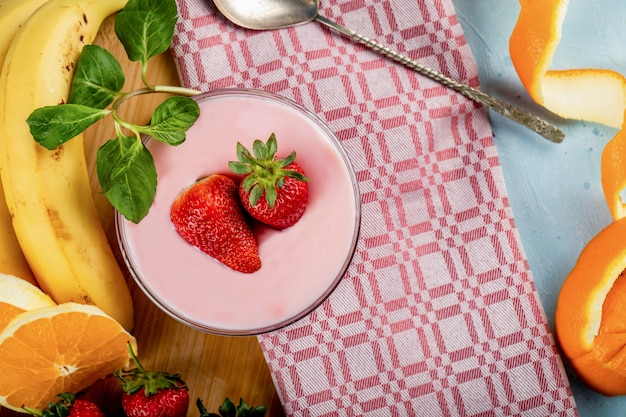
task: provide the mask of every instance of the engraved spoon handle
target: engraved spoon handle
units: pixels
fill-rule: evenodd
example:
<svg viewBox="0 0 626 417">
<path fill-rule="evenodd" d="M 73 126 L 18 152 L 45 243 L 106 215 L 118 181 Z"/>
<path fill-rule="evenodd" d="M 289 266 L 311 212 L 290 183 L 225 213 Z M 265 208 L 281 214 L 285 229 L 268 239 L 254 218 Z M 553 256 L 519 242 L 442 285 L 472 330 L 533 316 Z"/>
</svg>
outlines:
<svg viewBox="0 0 626 417">
<path fill-rule="evenodd" d="M 456 81 L 409 58 L 379 43 L 340 25 L 318 14 L 315 19 L 320 23 L 334 30 L 411 69 L 439 83 L 460 93 L 474 101 L 483 105 L 499 113 L 555 143 L 561 143 L 565 136 L 564 132 L 553 125 L 537 116 L 487 94 L 479 90 Z"/>
</svg>

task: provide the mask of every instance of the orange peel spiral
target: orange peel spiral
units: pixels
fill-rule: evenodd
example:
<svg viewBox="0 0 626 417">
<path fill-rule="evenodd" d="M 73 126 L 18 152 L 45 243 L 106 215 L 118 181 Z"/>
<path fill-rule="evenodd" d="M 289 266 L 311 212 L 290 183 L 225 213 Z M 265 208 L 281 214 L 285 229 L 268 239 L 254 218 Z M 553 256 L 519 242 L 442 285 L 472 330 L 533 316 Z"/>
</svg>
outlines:
<svg viewBox="0 0 626 417">
<path fill-rule="evenodd" d="M 509 49 L 513 65 L 523 85 L 533 100 L 559 116 L 570 119 L 585 120 L 602 124 L 619 129 L 623 125 L 626 99 L 626 80 L 622 74 L 611 70 L 592 68 L 557 70 L 551 70 L 550 66 L 561 37 L 562 27 L 570 0 L 520 0 L 521 7 L 519 16 L 510 38 Z"/>
<path fill-rule="evenodd" d="M 563 283 L 557 301 L 555 316 L 555 334 L 562 352 L 582 380 L 591 388 L 607 396 L 626 394 L 626 305 L 623 301 L 626 295 L 626 207 L 620 195 L 626 188 L 626 80 L 623 75 L 611 70 L 591 68 L 558 70 L 549 69 L 561 36 L 562 25 L 566 15 L 569 0 L 520 0 L 520 13 L 509 42 L 511 58 L 515 69 L 524 87 L 534 101 L 561 117 L 600 123 L 620 130 L 607 144 L 603 150 L 601 162 L 601 180 L 605 199 L 614 221 L 598 233 L 583 249 L 576 264 Z"/>
</svg>

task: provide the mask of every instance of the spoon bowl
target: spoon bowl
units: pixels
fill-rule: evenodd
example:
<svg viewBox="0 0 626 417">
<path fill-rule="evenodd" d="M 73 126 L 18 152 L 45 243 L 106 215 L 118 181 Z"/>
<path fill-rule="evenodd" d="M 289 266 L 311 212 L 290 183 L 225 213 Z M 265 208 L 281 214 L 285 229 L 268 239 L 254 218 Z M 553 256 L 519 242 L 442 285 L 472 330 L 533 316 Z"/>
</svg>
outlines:
<svg viewBox="0 0 626 417">
<path fill-rule="evenodd" d="M 381 44 L 318 14 L 318 0 L 213 0 L 216 7 L 228 20 L 241 27 L 256 30 L 268 30 L 279 29 L 304 24 L 314 20 L 330 29 L 339 33 L 419 73 L 433 80 L 510 119 L 549 140 L 555 143 L 563 142 L 565 136 L 564 132 L 545 120 L 531 113 L 498 99 L 470 86 L 456 81 Z"/>
<path fill-rule="evenodd" d="M 241 27 L 256 30 L 271 30 L 289 27 L 307 23 L 315 19 L 318 13 L 318 0 L 274 0 L 268 1 L 262 0 L 258 1 L 242 0 L 217 0 L 214 3 L 220 12 L 230 21 Z"/>
</svg>

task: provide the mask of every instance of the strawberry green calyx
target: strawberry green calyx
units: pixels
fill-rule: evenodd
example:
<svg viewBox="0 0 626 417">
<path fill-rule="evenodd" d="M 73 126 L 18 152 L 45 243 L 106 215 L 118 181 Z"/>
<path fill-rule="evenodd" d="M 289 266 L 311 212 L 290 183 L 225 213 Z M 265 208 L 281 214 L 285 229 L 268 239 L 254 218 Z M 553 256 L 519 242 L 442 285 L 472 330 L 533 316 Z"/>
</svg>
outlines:
<svg viewBox="0 0 626 417">
<path fill-rule="evenodd" d="M 130 395 L 136 394 L 143 388 L 146 397 L 157 394 L 158 391 L 168 389 L 186 388 L 186 384 L 182 379 L 180 374 L 173 374 L 157 371 L 147 371 L 141 364 L 135 354 L 129 342 L 127 345 L 132 360 L 136 367 L 129 370 L 114 371 L 114 375 L 121 380 L 121 386 L 123 391 Z"/>
<path fill-rule="evenodd" d="M 249 194 L 250 205 L 254 206 L 264 194 L 269 207 L 273 208 L 277 197 L 278 189 L 282 188 L 287 177 L 308 183 L 308 178 L 301 173 L 287 167 L 294 162 L 296 155 L 295 150 L 285 158 L 276 158 L 277 146 L 276 136 L 273 132 L 265 144 L 258 139 L 253 142 L 253 154 L 240 143 L 237 143 L 237 154 L 238 162 L 232 161 L 228 163 L 229 168 L 236 174 L 245 175 L 241 185 L 244 190 Z"/>
<path fill-rule="evenodd" d="M 73 406 L 75 402 L 76 398 L 76 394 L 69 392 L 64 393 L 56 395 L 61 399 L 57 402 L 51 402 L 47 404 L 47 410 L 38 410 L 25 406 L 23 408 L 24 411 L 32 415 L 39 417 L 66 417 L 71 415 L 70 410 Z"/>
<path fill-rule="evenodd" d="M 209 412 L 199 398 L 197 399 L 196 404 L 200 413 L 199 417 L 265 417 L 266 407 L 263 405 L 251 407 L 241 398 L 238 407 L 233 403 L 231 399 L 227 397 L 219 409 L 219 414 Z"/>
<path fill-rule="evenodd" d="M 58 402 L 54 403 L 48 403 L 48 410 L 38 410 L 25 406 L 23 408 L 26 412 L 32 415 L 40 417 L 60 417 L 69 416 L 69 410 L 72 406 L 74 402 L 76 396 L 72 393 L 57 394 L 62 399 Z"/>
</svg>

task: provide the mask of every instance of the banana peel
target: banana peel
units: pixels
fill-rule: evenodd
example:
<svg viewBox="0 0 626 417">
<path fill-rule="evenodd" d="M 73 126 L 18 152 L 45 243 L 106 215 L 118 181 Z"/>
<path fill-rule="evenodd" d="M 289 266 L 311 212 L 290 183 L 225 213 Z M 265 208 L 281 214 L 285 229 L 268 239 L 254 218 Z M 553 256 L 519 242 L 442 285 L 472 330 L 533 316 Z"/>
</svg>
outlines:
<svg viewBox="0 0 626 417">
<path fill-rule="evenodd" d="M 130 331 L 134 323 L 132 297 L 123 272 L 107 239 L 94 203 L 82 136 L 78 136 L 58 149 L 51 152 L 35 142 L 25 121 L 36 108 L 65 102 L 69 94 L 74 68 L 83 46 L 94 39 L 103 20 L 126 5 L 127 0 L 49 0 L 32 14 L 13 38 L 0 73 L 0 178 L 14 230 L 24 255 L 40 286 L 57 303 L 73 302 L 96 305 Z"/>
<path fill-rule="evenodd" d="M 23 253 L 12 225 L 12 217 L 6 203 L 4 190 L 0 183 L 0 273 L 3 273 L 16 276 L 38 286 L 36 279 Z M 0 0 L 0 68 L 2 68 L 7 52 L 14 37 L 20 28 L 32 14 L 36 10 L 49 0 Z M 0 93 L 0 103 L 4 97 Z M 0 143 L 3 139 L 0 134 Z M 3 122 L 0 117 L 0 124 Z"/>
</svg>

